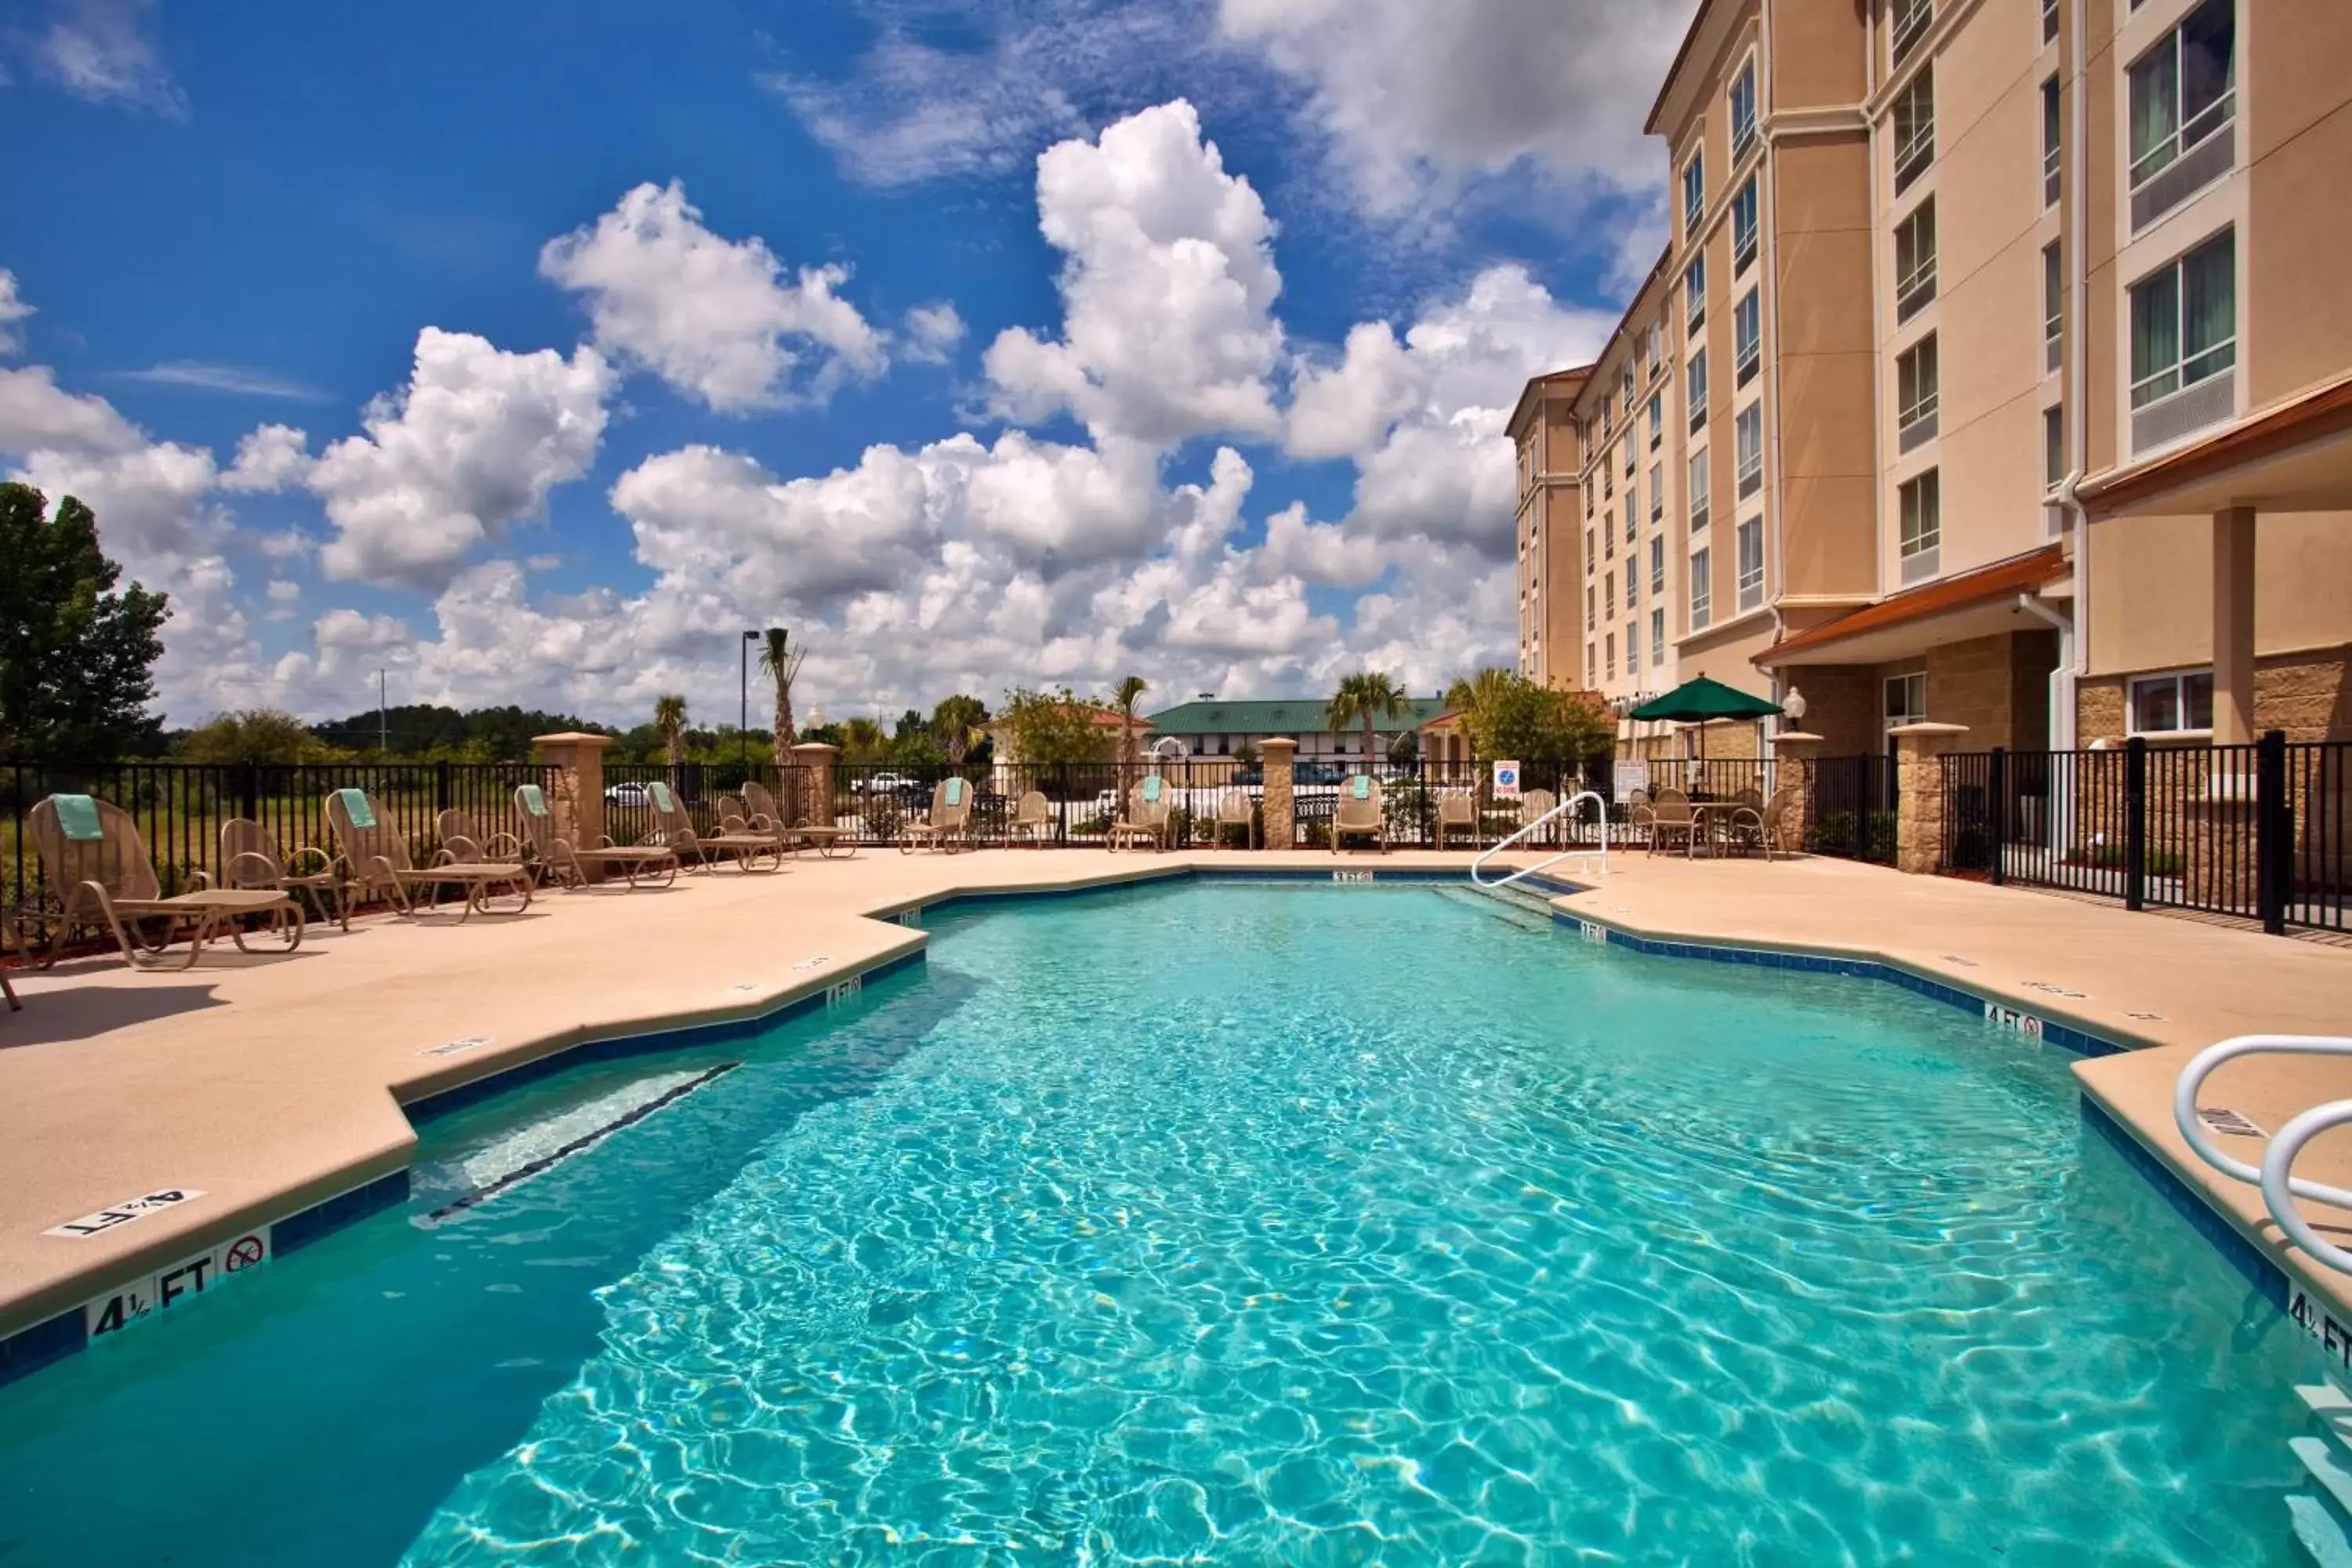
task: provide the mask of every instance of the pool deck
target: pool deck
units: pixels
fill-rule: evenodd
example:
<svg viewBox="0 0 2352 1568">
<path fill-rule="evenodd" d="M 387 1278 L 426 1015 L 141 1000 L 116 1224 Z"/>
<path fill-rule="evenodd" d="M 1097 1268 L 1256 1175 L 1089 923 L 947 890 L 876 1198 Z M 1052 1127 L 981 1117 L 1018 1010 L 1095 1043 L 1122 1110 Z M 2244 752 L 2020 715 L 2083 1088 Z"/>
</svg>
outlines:
<svg viewBox="0 0 2352 1568">
<path fill-rule="evenodd" d="M 299 952 L 221 951 L 184 973 L 134 973 L 115 956 L 71 962 L 47 974 L 15 972 L 26 1010 L 0 1017 L 0 1342 L 270 1221 L 404 1172 L 416 1139 L 402 1106 L 593 1041 L 768 1015 L 920 949 L 925 935 L 887 917 L 961 895 L 1059 890 L 1189 871 L 1462 870 L 1467 854 L 1190 853 L 1158 856 L 1085 849 L 800 859 L 778 875 L 689 875 L 669 890 L 542 895 L 523 915 L 314 927 Z M 2152 1047 L 2077 1064 L 2084 1089 L 2261 1248 L 2352 1322 L 2352 1281 L 2308 1263 L 2281 1243 L 2252 1189 L 2205 1176 L 2172 1131 L 2168 1097 L 2178 1065 L 2198 1047 L 2235 1033 L 2352 1033 L 2352 952 L 2033 894 L 1822 859 L 1713 862 L 1621 855 L 1594 890 L 1554 900 L 1555 910 L 1643 938 L 1873 960 L 2123 1044 Z M 2352 1097 L 2352 1062 L 2246 1061 L 2217 1074 L 2205 1097 L 2271 1129 L 2322 1098 Z M 94 1236 L 49 1237 L 48 1227 L 167 1187 L 205 1194 Z M 2305 1173 L 2352 1185 L 2352 1136 L 2313 1147 Z M 2352 1234 L 2352 1214 L 2313 1213 Z"/>
</svg>

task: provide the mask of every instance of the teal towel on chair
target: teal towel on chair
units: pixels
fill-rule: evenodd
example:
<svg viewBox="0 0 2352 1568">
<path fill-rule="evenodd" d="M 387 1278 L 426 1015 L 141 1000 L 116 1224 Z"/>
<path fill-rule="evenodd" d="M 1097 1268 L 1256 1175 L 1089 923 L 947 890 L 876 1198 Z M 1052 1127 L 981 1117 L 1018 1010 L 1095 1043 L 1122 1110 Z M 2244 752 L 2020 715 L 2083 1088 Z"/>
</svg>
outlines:
<svg viewBox="0 0 2352 1568">
<path fill-rule="evenodd" d="M 965 781 L 960 777 L 950 777 L 944 782 L 944 804 L 950 807 L 957 806 L 962 804 Z"/>
<path fill-rule="evenodd" d="M 546 817 L 549 814 L 541 786 L 535 784 L 527 784 L 520 786 L 518 793 L 527 813 L 535 817 Z"/>
<path fill-rule="evenodd" d="M 1353 788 L 1353 798 L 1359 801 L 1365 801 L 1369 800 L 1372 782 L 1369 775 L 1359 775 L 1352 781 Z"/>
<path fill-rule="evenodd" d="M 79 842 L 99 842 L 104 839 L 103 825 L 94 798 L 88 795 L 60 795 L 51 796 L 61 830 L 67 839 Z"/>
<path fill-rule="evenodd" d="M 1148 804 L 1157 804 L 1160 797 L 1163 780 L 1157 774 L 1149 776 L 1142 782 L 1141 792 L 1143 800 Z"/>
<path fill-rule="evenodd" d="M 343 788 L 336 791 L 352 827 L 360 829 L 372 829 L 377 826 L 377 820 L 365 791 L 356 788 Z"/>
<path fill-rule="evenodd" d="M 665 783 L 656 781 L 648 784 L 648 792 L 657 810 L 667 816 L 677 808 L 669 786 Z"/>
</svg>

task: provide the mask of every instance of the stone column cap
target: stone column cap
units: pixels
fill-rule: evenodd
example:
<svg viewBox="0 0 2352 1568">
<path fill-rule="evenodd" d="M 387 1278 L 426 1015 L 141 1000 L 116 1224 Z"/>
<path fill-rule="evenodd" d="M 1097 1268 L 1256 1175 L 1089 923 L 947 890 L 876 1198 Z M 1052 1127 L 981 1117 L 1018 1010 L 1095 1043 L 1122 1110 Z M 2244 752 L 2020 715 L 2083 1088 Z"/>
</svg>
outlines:
<svg viewBox="0 0 2352 1568">
<path fill-rule="evenodd" d="M 1885 732 L 1892 738 L 1954 736 L 1968 733 L 1969 726 L 1940 721 L 1924 721 L 1917 722 L 1891 728 Z"/>
<path fill-rule="evenodd" d="M 608 746 L 614 742 L 614 737 L 597 733 L 567 731 L 537 736 L 532 739 L 533 745 Z"/>
<path fill-rule="evenodd" d="M 1776 747 L 1784 744 L 1811 744 L 1822 742 L 1825 737 L 1817 733 L 1792 730 L 1780 731 L 1770 739 Z"/>
<path fill-rule="evenodd" d="M 841 748 L 827 742 L 806 742 L 794 743 L 790 749 L 793 753 L 820 752 L 836 755 Z"/>
<path fill-rule="evenodd" d="M 1259 742 L 1261 750 L 1269 747 L 1286 747 L 1296 749 L 1299 743 L 1296 739 L 1284 737 L 1268 737 Z"/>
</svg>

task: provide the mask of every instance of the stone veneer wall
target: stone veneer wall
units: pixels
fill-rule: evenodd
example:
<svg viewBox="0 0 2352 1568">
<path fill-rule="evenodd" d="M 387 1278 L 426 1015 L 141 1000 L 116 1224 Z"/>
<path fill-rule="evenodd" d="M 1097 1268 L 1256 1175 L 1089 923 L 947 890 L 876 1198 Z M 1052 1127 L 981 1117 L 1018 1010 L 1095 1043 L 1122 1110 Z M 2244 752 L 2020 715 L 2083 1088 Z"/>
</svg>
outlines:
<svg viewBox="0 0 2352 1568">
<path fill-rule="evenodd" d="M 2352 647 L 2259 658 L 2256 665 L 2254 727 L 2257 733 L 2273 729 L 2284 730 L 2292 742 L 2352 739 Z M 2128 734 L 2126 699 L 2128 676 L 2085 679 L 2077 685 L 2078 742 L 2084 745 L 2100 739 L 2119 742 Z"/>
</svg>

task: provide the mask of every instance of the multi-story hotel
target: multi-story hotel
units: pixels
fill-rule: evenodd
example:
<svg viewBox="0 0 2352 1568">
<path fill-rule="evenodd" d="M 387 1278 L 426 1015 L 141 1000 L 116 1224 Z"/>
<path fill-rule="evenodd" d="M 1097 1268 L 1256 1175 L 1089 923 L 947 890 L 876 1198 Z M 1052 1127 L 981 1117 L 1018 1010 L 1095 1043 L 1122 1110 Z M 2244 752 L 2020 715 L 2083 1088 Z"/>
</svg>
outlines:
<svg viewBox="0 0 2352 1568">
<path fill-rule="evenodd" d="M 1794 689 L 1832 752 L 1880 750 L 1889 725 L 1924 718 L 1967 724 L 1969 746 L 2063 747 L 2136 735 L 2239 739 L 2275 727 L 2300 740 L 2352 733 L 2352 293 L 2336 256 L 2345 227 L 2330 175 L 2352 163 L 2352 8 L 2298 0 L 1705 0 L 1647 122 L 1669 150 L 1673 241 L 1595 365 L 1534 383 L 1517 419 L 1524 493 L 1549 484 L 1553 499 L 1521 510 L 1522 668 L 1628 704 L 1702 673 L 1781 701 Z M 1553 435 L 1549 409 L 1574 384 L 1568 432 Z"/>
</svg>

